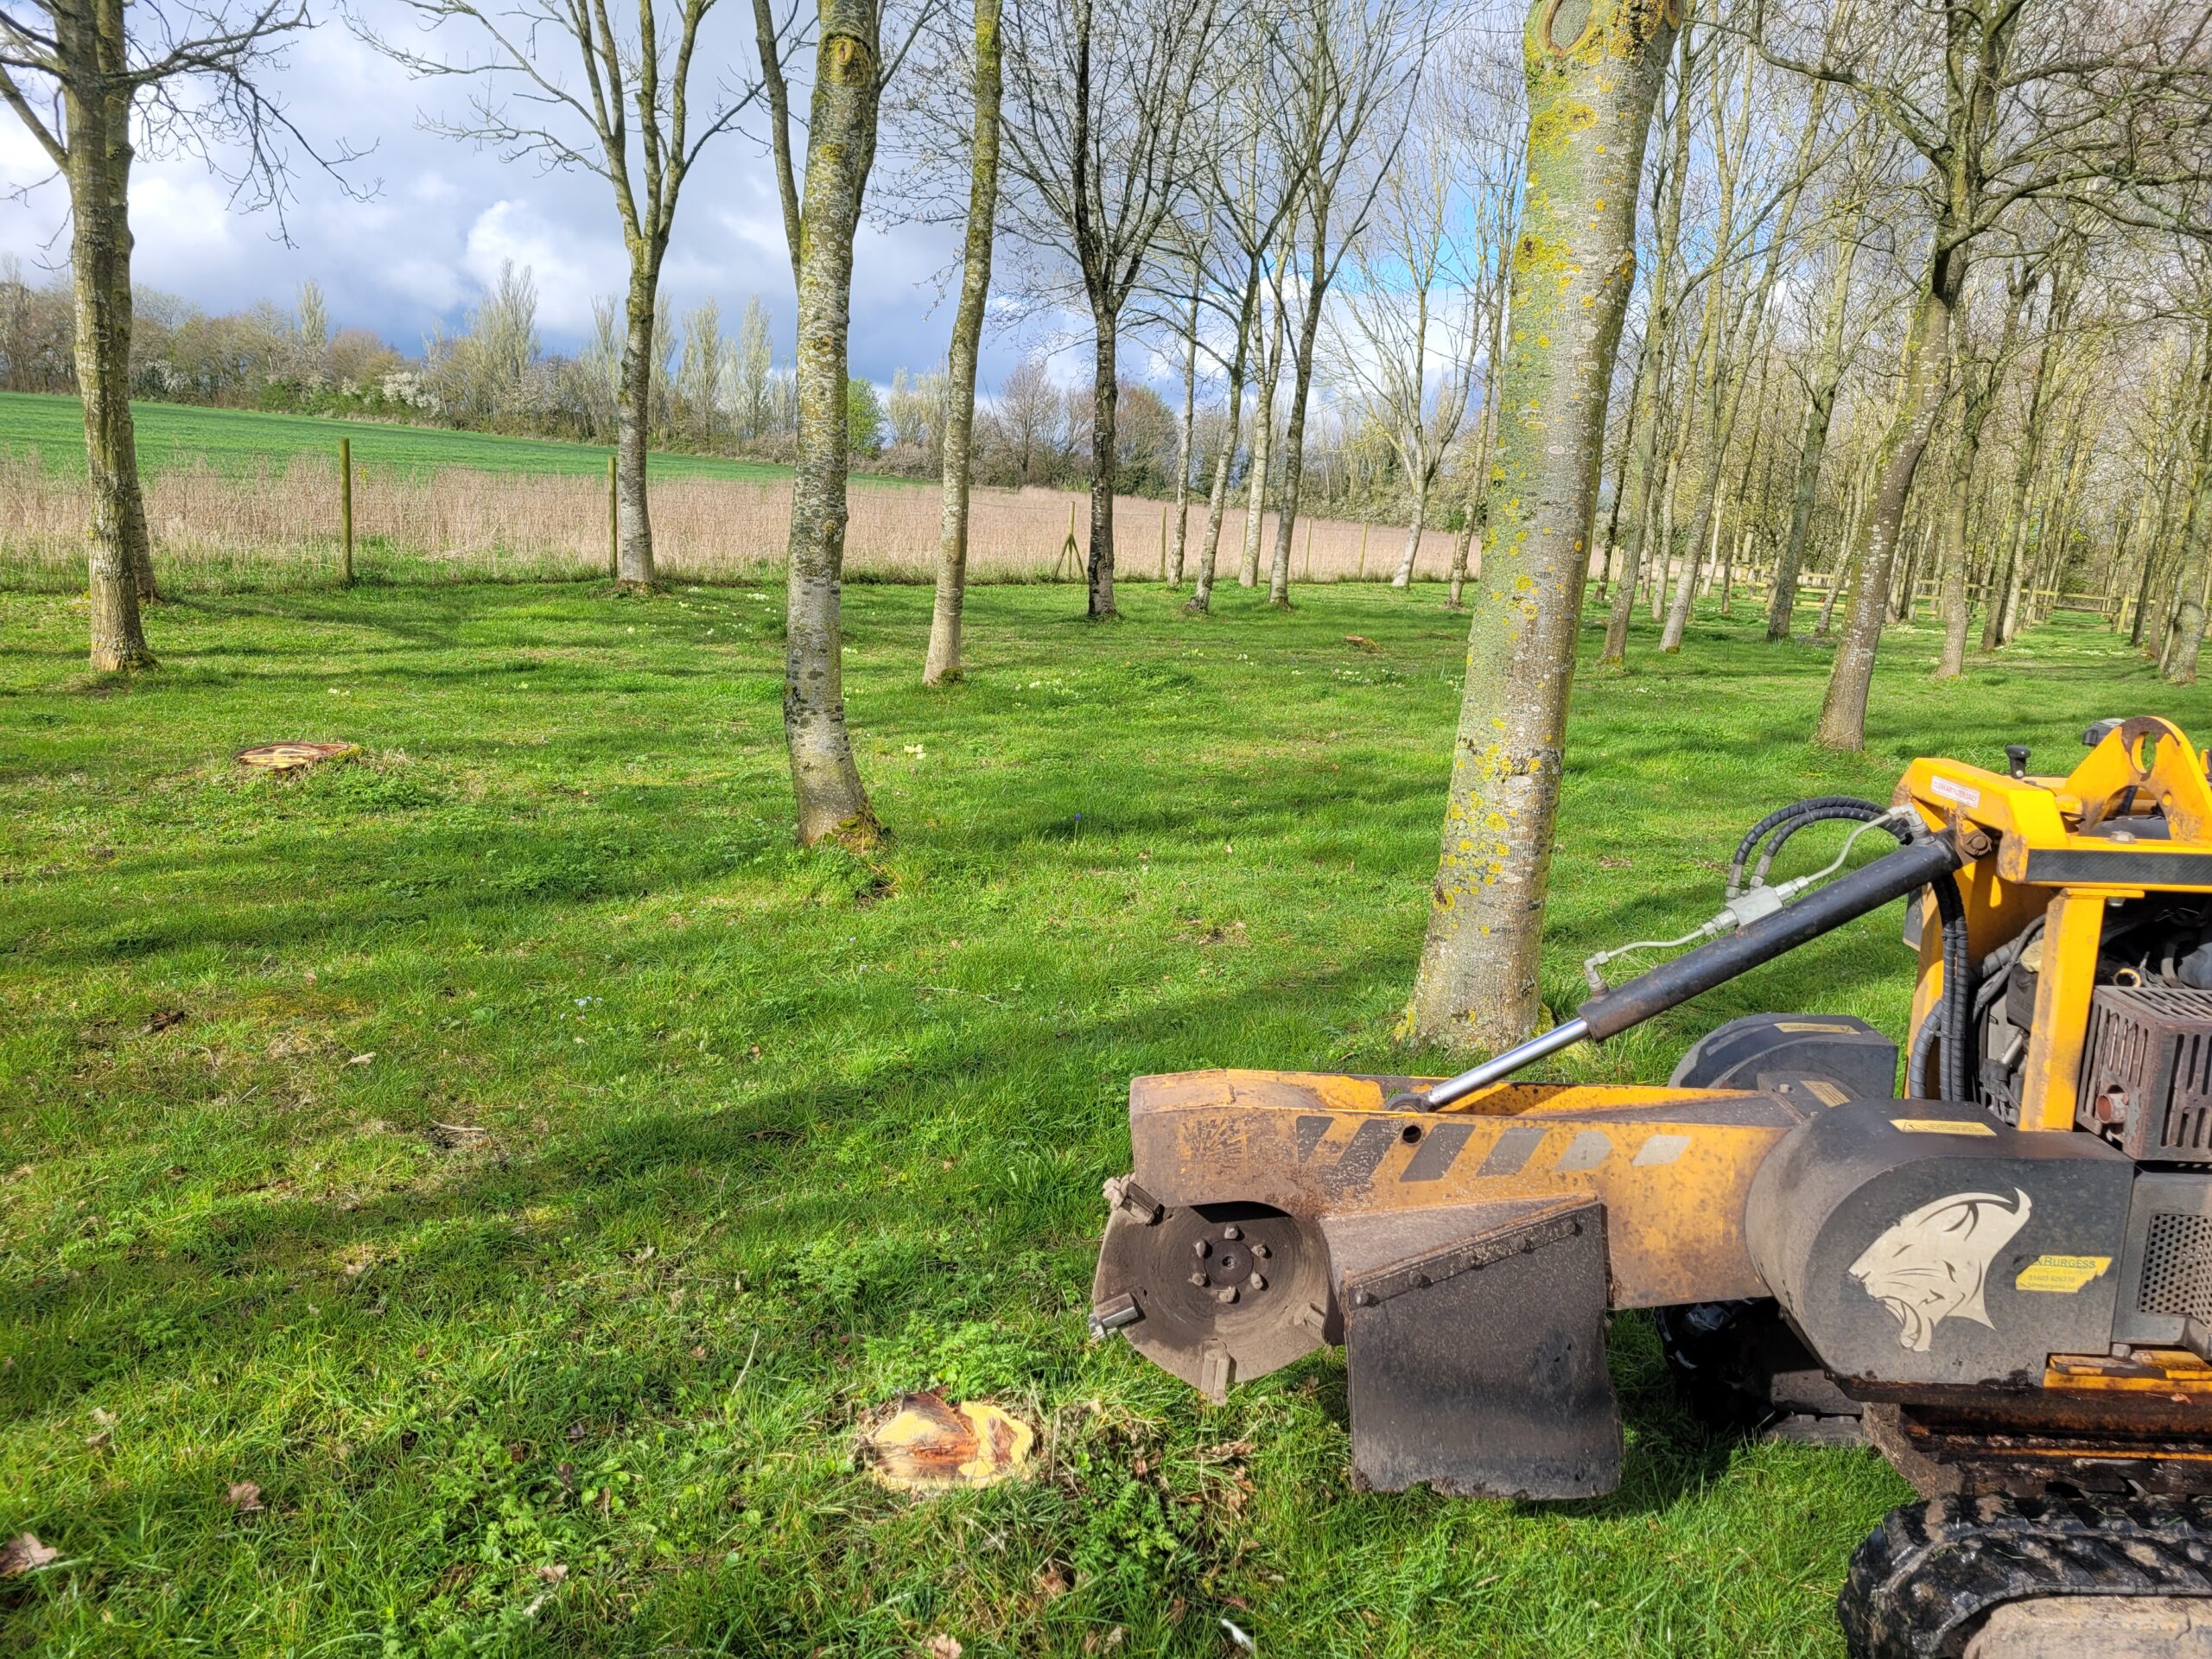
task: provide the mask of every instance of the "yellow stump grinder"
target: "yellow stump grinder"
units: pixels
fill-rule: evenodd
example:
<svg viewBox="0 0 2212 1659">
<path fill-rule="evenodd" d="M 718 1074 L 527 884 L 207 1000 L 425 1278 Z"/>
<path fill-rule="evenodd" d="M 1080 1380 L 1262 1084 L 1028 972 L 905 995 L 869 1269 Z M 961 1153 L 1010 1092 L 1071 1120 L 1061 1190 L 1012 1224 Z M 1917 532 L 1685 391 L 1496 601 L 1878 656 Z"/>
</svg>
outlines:
<svg viewBox="0 0 2212 1659">
<path fill-rule="evenodd" d="M 1929 1503 L 1894 1511 L 1855 1553 L 1838 1606 L 1851 1650 L 1863 1659 L 2056 1651 L 2196 1651 L 2212 1624 L 2212 809 L 2205 760 L 2169 721 L 2146 717 L 2092 726 L 2087 758 L 2067 777 L 2031 776 L 2021 747 L 2001 773 L 1943 759 L 1915 761 L 1886 806 L 1845 796 L 1801 801 L 1755 824 L 1738 849 L 1726 905 L 1688 951 L 1611 988 L 1592 958 L 1592 996 L 1550 1032 L 1448 1081 L 1223 1070 L 1136 1079 L 1130 1101 L 1134 1172 L 1111 1183 L 1090 1322 L 1212 1398 L 1332 1343 L 1346 1350 L 1352 1474 L 1363 1488 L 1522 1498 L 1583 1498 L 1618 1484 L 1624 1438 L 1605 1352 L 1611 1310 L 1653 1309 L 1670 1365 L 1703 1408 L 1796 1437 L 1871 1440 Z M 1600 1042 L 1900 898 L 1920 964 L 1906 1054 L 1854 1017 L 1790 1013 L 1732 1020 L 1696 1042 L 1663 1088 L 1515 1082 L 1523 1066 L 1577 1042 Z M 1845 873 L 1768 883 L 1773 854 L 1797 831 L 1834 819 L 1897 844 Z"/>
</svg>

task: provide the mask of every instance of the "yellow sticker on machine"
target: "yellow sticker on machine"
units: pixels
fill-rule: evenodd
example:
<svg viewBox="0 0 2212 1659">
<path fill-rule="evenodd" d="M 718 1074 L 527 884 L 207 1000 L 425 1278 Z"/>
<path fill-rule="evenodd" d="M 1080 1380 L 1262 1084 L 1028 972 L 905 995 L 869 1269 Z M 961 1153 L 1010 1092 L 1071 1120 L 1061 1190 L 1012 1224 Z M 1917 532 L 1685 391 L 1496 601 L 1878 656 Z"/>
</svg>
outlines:
<svg viewBox="0 0 2212 1659">
<path fill-rule="evenodd" d="M 2072 1294 L 2099 1277 L 2111 1266 L 2110 1256 L 2047 1254 L 2039 1256 L 2018 1274 L 2015 1287 L 2019 1290 Z"/>
<path fill-rule="evenodd" d="M 1989 1123 L 1970 1120 L 1940 1120 L 1919 1118 L 1892 1118 L 1892 1126 L 1899 1131 L 1914 1134 L 1936 1134 L 1994 1137 L 1995 1130 Z"/>
</svg>

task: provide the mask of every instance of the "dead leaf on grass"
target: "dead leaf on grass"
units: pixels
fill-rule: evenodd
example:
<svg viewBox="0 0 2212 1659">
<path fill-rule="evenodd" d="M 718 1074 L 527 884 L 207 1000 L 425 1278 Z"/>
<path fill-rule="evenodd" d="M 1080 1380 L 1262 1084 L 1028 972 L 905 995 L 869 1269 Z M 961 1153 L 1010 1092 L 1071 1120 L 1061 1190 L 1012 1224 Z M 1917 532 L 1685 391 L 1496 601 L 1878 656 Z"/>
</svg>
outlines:
<svg viewBox="0 0 2212 1659">
<path fill-rule="evenodd" d="M 1083 1652 L 1087 1655 L 1110 1652 L 1121 1647 L 1126 1637 L 1124 1627 L 1116 1625 L 1104 1634 L 1093 1630 L 1085 1636 L 1083 1644 Z"/>
<path fill-rule="evenodd" d="M 568 1567 L 561 1564 L 550 1564 L 537 1568 L 536 1576 L 542 1581 L 550 1585 L 556 1585 L 563 1582 L 569 1574 Z"/>
<path fill-rule="evenodd" d="M 143 1027 L 143 1033 L 150 1035 L 164 1031 L 183 1022 L 188 1017 L 185 1010 L 175 1008 L 165 1008 L 154 1010 L 148 1017 Z"/>
<path fill-rule="evenodd" d="M 231 1484 L 228 1488 L 227 1500 L 235 1511 L 240 1514 L 260 1512 L 264 1508 L 261 1490 L 255 1481 L 246 1480 Z"/>
<path fill-rule="evenodd" d="M 1378 652 L 1381 649 L 1378 644 L 1370 638 L 1360 634 L 1353 633 L 1344 636 L 1344 642 L 1364 652 Z"/>
<path fill-rule="evenodd" d="M 1048 1599 L 1054 1599 L 1066 1592 L 1070 1587 L 1069 1582 L 1057 1563 L 1051 1563 L 1036 1580 L 1036 1588 L 1039 1595 Z"/>
<path fill-rule="evenodd" d="M 928 1659 L 960 1659 L 963 1650 L 963 1644 L 949 1634 L 939 1633 L 930 1637 L 922 1650 Z"/>
<path fill-rule="evenodd" d="M 345 1064 L 351 1065 L 368 1065 L 377 1058 L 375 1051 L 352 1056 Z"/>
<path fill-rule="evenodd" d="M 0 1578 L 16 1576 L 42 1568 L 60 1558 L 60 1551 L 45 1545 L 33 1534 L 27 1531 L 0 1545 Z"/>
</svg>

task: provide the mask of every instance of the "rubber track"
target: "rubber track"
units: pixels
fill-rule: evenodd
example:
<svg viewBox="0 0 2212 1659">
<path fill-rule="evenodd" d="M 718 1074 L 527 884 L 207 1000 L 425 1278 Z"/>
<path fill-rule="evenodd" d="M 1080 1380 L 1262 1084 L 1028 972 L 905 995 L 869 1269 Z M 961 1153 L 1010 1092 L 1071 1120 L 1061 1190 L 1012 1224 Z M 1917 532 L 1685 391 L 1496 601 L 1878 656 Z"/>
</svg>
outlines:
<svg viewBox="0 0 2212 1659">
<path fill-rule="evenodd" d="M 2005 1602 L 2046 1595 L 2212 1596 L 2212 1501 L 1996 1497 L 1948 1498 L 1893 1510 L 1855 1552 L 1837 1606 L 1853 1659 L 1956 1659 L 1984 1614 Z"/>
</svg>

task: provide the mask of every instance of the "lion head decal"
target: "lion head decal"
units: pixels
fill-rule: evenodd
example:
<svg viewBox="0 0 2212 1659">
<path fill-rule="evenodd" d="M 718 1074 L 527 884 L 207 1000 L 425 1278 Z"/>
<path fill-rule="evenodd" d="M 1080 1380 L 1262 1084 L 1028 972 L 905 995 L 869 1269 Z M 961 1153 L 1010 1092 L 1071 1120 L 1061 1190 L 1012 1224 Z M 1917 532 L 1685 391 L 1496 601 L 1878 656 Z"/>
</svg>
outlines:
<svg viewBox="0 0 2212 1659">
<path fill-rule="evenodd" d="M 1962 1192 L 1939 1198 L 1905 1215 L 1878 1237 L 1848 1269 L 1849 1275 L 1900 1320 L 1900 1344 L 1911 1352 L 1928 1352 L 1936 1327 L 1946 1317 L 1958 1316 L 1990 1327 L 1984 1301 L 1985 1280 L 1994 1256 L 2025 1224 L 2033 1209 L 2028 1195 L 2016 1187 L 2013 1202 L 1989 1192 Z"/>
</svg>

